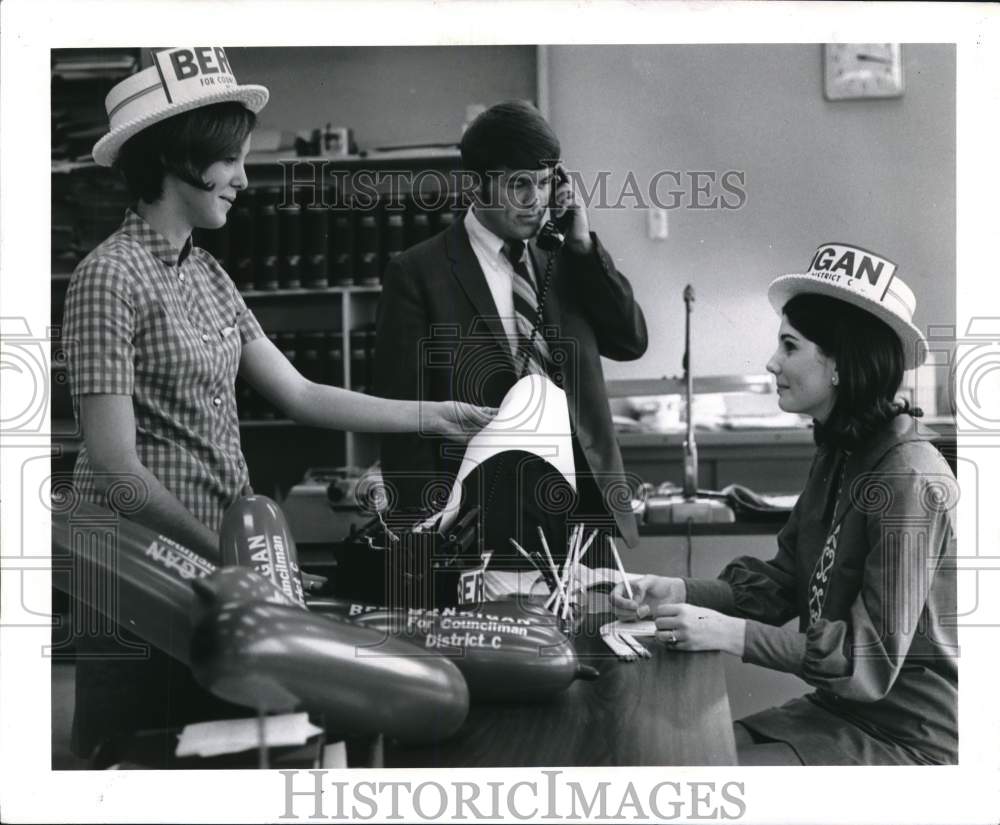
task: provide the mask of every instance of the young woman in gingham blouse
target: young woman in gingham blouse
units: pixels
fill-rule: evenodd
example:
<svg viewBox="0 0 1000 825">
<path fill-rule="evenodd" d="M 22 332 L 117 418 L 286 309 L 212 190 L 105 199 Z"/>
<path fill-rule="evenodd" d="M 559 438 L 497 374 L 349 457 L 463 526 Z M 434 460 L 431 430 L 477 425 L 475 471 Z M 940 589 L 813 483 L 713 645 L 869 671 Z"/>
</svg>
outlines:
<svg viewBox="0 0 1000 825">
<path fill-rule="evenodd" d="M 236 85 L 223 49 L 181 47 L 153 54 L 154 65 L 117 84 L 105 100 L 112 128 L 94 147 L 94 160 L 122 172 L 135 202 L 119 228 L 78 265 L 66 297 L 64 330 L 74 411 L 84 436 L 73 477 L 81 498 L 125 511 L 129 518 L 170 537 L 215 562 L 219 559 L 218 531 L 225 509 L 248 489 L 248 472 L 241 448 L 234 386 L 237 373 L 288 417 L 309 426 L 384 432 L 428 431 L 462 439 L 481 427 L 493 411 L 469 405 L 423 404 L 377 398 L 311 382 L 301 375 L 268 339 L 226 273 L 211 255 L 191 244 L 192 229 L 222 227 L 233 204 L 248 184 L 244 166 L 258 110 L 267 102 L 266 88 Z M 82 603 L 72 614 L 81 622 L 75 636 L 77 655 L 73 748 L 79 756 L 90 757 L 101 742 L 142 729 L 174 728 L 188 722 L 246 713 L 202 691 L 184 666 L 120 628 L 109 628 Z"/>
<path fill-rule="evenodd" d="M 121 147 L 116 162 L 137 202 L 116 231 L 79 264 L 65 299 L 65 336 L 68 343 L 70 386 L 84 441 L 74 472 L 79 491 L 86 499 L 106 505 L 109 491 L 129 502 L 130 517 L 173 538 L 211 559 L 218 557 L 218 527 L 225 509 L 248 487 L 248 471 L 241 452 L 234 384 L 237 373 L 292 420 L 312 426 L 361 431 L 430 431 L 458 437 L 483 425 L 491 411 L 466 405 L 384 400 L 304 379 L 267 337 L 227 274 L 210 254 L 191 244 L 192 228 L 220 228 L 247 181 L 244 165 L 256 116 L 237 101 L 203 106 L 166 119 L 132 137 Z"/>
</svg>

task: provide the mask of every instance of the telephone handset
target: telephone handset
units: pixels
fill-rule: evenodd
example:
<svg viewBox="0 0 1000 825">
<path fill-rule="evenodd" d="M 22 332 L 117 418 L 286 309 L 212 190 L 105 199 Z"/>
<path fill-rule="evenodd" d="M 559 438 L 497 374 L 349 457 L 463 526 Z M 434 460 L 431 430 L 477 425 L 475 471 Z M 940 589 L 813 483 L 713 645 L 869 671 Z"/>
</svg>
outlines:
<svg viewBox="0 0 1000 825">
<path fill-rule="evenodd" d="M 565 242 L 565 237 L 571 227 L 573 218 L 572 211 L 567 209 L 566 213 L 557 219 L 547 221 L 540 230 L 536 240 L 538 247 L 546 252 L 554 253 L 560 250 Z"/>
<path fill-rule="evenodd" d="M 542 226 L 536 239 L 537 244 L 539 248 L 551 254 L 557 252 L 565 242 L 565 237 L 572 225 L 573 213 L 571 209 L 567 209 L 558 219 L 551 219 Z M 568 179 L 560 164 L 554 168 L 554 185 L 550 202 L 550 213 L 559 208 L 555 199 L 555 195 L 559 186 L 565 183 Z"/>
</svg>

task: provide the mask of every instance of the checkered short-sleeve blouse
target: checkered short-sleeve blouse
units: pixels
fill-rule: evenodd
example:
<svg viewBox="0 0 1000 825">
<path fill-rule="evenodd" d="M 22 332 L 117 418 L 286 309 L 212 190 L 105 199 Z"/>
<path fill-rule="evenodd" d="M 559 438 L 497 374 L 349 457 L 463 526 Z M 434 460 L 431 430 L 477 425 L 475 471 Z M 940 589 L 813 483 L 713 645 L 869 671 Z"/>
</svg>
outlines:
<svg viewBox="0 0 1000 825">
<path fill-rule="evenodd" d="M 78 265 L 67 292 L 63 335 L 68 357 L 70 388 L 78 422 L 80 397 L 89 394 L 122 394 L 132 398 L 136 424 L 136 446 L 139 459 L 202 523 L 217 531 L 224 511 L 248 486 L 248 473 L 241 449 L 234 385 L 243 346 L 264 333 L 225 271 L 209 253 L 189 243 L 181 250 L 153 230 L 139 215 L 129 209 L 121 226 Z M 87 449 L 82 447 L 75 466 L 74 480 L 79 496 L 107 507 L 107 498 L 97 491 Z M 120 487 L 107 495 L 126 500 L 143 492 Z"/>
</svg>

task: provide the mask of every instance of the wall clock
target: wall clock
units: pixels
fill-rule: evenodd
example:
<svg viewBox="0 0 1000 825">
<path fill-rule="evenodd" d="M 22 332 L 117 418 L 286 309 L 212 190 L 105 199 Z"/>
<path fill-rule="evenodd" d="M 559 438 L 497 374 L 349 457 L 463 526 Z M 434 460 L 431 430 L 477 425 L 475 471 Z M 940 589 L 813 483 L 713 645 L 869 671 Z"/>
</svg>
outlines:
<svg viewBox="0 0 1000 825">
<path fill-rule="evenodd" d="M 903 94 L 903 82 L 900 45 L 891 43 L 871 44 L 838 43 L 824 45 L 824 85 L 825 95 L 828 100 L 836 100 L 897 97 Z"/>
</svg>

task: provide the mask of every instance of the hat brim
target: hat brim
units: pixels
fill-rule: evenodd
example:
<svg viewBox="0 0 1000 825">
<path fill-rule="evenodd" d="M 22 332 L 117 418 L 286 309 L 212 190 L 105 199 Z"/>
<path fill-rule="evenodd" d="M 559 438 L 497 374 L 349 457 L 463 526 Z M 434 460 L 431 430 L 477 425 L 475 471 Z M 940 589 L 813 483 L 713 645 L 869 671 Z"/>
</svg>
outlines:
<svg viewBox="0 0 1000 825">
<path fill-rule="evenodd" d="M 868 299 L 849 290 L 804 274 L 787 274 L 774 279 L 768 287 L 768 299 L 776 313 L 780 316 L 787 301 L 796 295 L 807 293 L 818 294 L 837 299 L 858 307 L 872 314 L 892 329 L 900 339 L 903 349 L 904 369 L 909 370 L 920 366 L 926 359 L 928 346 L 926 339 L 917 327 Z"/>
<path fill-rule="evenodd" d="M 200 97 L 195 100 L 182 102 L 168 106 L 156 112 L 119 125 L 101 138 L 95 145 L 92 152 L 95 163 L 102 166 L 112 166 L 122 145 L 130 138 L 152 125 L 173 116 L 197 108 L 218 103 L 233 101 L 241 102 L 254 113 L 258 112 L 268 103 L 269 93 L 267 87 L 256 85 L 242 85 Z"/>
</svg>

